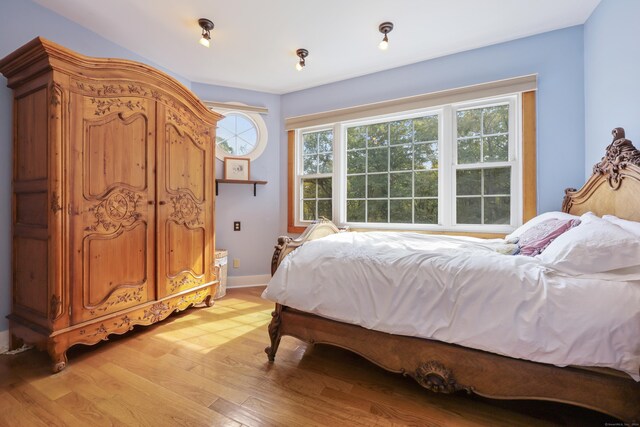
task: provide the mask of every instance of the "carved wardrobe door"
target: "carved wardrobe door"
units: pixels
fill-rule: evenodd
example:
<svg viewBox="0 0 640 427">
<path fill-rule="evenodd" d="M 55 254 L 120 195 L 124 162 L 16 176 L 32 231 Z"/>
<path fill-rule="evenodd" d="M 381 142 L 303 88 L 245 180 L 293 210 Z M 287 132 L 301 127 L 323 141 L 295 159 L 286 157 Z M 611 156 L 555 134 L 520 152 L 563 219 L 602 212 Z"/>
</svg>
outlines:
<svg viewBox="0 0 640 427">
<path fill-rule="evenodd" d="M 74 119 L 71 123 L 69 147 L 69 173 L 71 274 L 73 310 L 71 314 L 72 323 L 75 324 L 135 306 L 155 299 L 154 277 L 155 271 L 155 175 L 155 103 L 144 98 L 119 96 L 107 97 L 104 90 L 91 93 L 95 86 L 78 82 L 72 84 L 85 94 L 71 94 L 71 108 Z"/>
<path fill-rule="evenodd" d="M 214 192 L 213 158 L 214 154 L 213 135 L 213 128 L 204 124 L 188 110 L 183 108 L 175 109 L 159 102 L 158 107 L 158 217 L 158 298 L 211 282 L 215 280 L 212 264 L 214 257 Z"/>
</svg>

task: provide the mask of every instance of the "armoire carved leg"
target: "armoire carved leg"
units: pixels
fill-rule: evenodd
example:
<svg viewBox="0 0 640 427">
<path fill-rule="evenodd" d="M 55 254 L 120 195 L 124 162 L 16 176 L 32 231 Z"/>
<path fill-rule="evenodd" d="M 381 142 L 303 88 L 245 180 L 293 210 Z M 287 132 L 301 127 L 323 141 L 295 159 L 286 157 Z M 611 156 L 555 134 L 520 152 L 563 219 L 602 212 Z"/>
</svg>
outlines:
<svg viewBox="0 0 640 427">
<path fill-rule="evenodd" d="M 215 303 L 215 301 L 213 295 L 208 295 L 205 300 L 204 302 L 207 307 L 212 307 Z"/>
<path fill-rule="evenodd" d="M 277 303 L 275 311 L 272 312 L 272 320 L 268 327 L 269 334 L 271 342 L 271 346 L 265 348 L 265 352 L 267 355 L 270 362 L 274 362 L 276 353 L 280 342 L 281 336 L 280 332 L 281 320 L 280 313 L 281 315 L 282 306 Z"/>
<path fill-rule="evenodd" d="M 52 363 L 51 365 L 53 374 L 59 372 L 65 369 L 67 365 L 68 361 L 66 354 L 66 350 L 59 352 L 53 349 L 49 349 L 49 354 L 51 358 Z"/>
</svg>

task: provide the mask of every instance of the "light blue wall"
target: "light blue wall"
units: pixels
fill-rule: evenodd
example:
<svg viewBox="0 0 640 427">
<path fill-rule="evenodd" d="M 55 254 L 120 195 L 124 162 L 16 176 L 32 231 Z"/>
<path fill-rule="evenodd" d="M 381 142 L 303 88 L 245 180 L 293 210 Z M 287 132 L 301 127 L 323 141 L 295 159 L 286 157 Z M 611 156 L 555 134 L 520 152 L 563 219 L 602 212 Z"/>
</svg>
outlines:
<svg viewBox="0 0 640 427">
<path fill-rule="evenodd" d="M 538 212 L 560 210 L 565 187 L 578 187 L 583 183 L 584 169 L 584 101 L 583 66 L 583 26 L 577 26 L 431 60 L 283 95 L 282 100 L 283 118 L 442 90 L 534 73 L 538 74 L 537 120 L 538 192 Z"/>
<path fill-rule="evenodd" d="M 585 133 L 586 138 L 585 161 L 585 175 L 590 176 L 593 165 L 604 155 L 604 149 L 612 140 L 610 132 L 614 127 L 624 127 L 627 138 L 633 140 L 636 147 L 640 147 L 640 0 L 603 0 L 584 25 L 585 79 Z"/>
<path fill-rule="evenodd" d="M 42 36 L 52 41 L 86 55 L 104 57 L 124 58 L 143 62 L 167 72 L 169 72 L 138 55 L 101 37 L 87 29 L 28 0 L 3 0 L 0 4 L 0 59 L 37 36 Z M 11 290 L 11 199 L 12 141 L 11 137 L 12 127 L 12 91 L 6 87 L 7 80 L 0 74 L 0 331 L 6 330 L 9 326 L 5 316 L 10 313 Z M 174 74 L 170 73 L 189 88 L 190 84 L 188 80 Z"/>
<path fill-rule="evenodd" d="M 267 185 L 257 187 L 257 196 L 253 197 L 253 186 L 245 185 L 220 184 L 216 205 L 216 246 L 228 250 L 229 263 L 228 268 L 228 276 L 246 276 L 268 274 L 270 269 L 270 257 L 278 235 L 282 234 L 280 228 L 280 189 L 279 184 L 281 179 L 280 146 L 279 138 L 281 134 L 280 96 L 260 92 L 196 83 L 192 83 L 192 90 L 203 100 L 223 102 L 239 102 L 254 106 L 267 107 L 268 113 L 263 116 L 267 126 L 268 136 L 267 147 L 260 157 L 250 163 L 250 171 L 252 179 L 269 181 Z M 223 162 L 216 161 L 216 176 L 223 177 Z M 233 258 L 240 258 L 240 268 L 234 269 L 231 264 Z M 233 221 L 241 221 L 241 231 L 233 231 Z"/>
</svg>

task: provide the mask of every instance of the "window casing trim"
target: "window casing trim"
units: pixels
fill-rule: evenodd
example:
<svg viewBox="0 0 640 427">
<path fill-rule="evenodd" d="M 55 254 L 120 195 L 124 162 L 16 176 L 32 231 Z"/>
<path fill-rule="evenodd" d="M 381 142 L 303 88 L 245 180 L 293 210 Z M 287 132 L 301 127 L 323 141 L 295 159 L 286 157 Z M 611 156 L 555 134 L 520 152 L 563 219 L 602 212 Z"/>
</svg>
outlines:
<svg viewBox="0 0 640 427">
<path fill-rule="evenodd" d="M 509 127 L 517 132 L 519 142 L 516 148 L 518 161 L 516 170 L 518 174 L 514 188 L 521 193 L 517 198 L 519 207 L 515 212 L 512 208 L 512 223 L 517 225 L 526 221 L 537 215 L 536 164 L 536 90 L 523 91 L 504 96 L 518 96 L 517 108 L 510 108 L 510 114 L 515 114 L 517 122 Z M 424 109 L 417 111 L 410 111 L 405 114 L 396 113 L 356 120 L 348 120 L 330 125 L 320 125 L 302 129 L 287 131 L 289 152 L 288 171 L 288 232 L 293 233 L 302 233 L 310 222 L 299 221 L 298 202 L 298 187 L 296 183 L 298 167 L 295 160 L 299 151 L 296 146 L 296 139 L 299 131 L 334 128 L 334 176 L 346 162 L 346 150 L 339 149 L 335 144 L 345 139 L 343 129 L 354 123 L 367 122 L 379 122 L 399 116 L 406 117 L 410 115 L 419 116 L 424 113 Z M 348 223 L 352 230 L 372 230 L 376 229 L 395 230 L 410 230 L 431 233 L 446 233 L 491 238 L 506 234 L 514 228 L 509 225 L 491 227 L 494 231 L 488 230 L 486 225 L 451 225 L 445 228 L 439 225 L 383 223 Z M 335 198 L 336 192 L 342 191 L 343 179 L 333 183 L 334 204 L 334 221 L 340 225 L 345 225 L 344 218 L 339 219 L 340 212 L 346 212 L 346 197 Z M 452 181 L 444 179 L 444 174 L 440 174 L 439 190 L 444 187 L 446 194 L 451 194 Z M 454 132 L 454 122 L 445 116 L 440 125 Z M 482 105 L 487 104 L 488 99 L 479 99 L 469 102 L 456 103 L 451 106 L 465 105 L 470 107 L 473 102 Z M 436 108 L 430 108 L 426 111 L 438 110 Z M 439 219 L 444 218 L 439 211 Z M 512 173 L 512 180 L 516 178 Z"/>
</svg>

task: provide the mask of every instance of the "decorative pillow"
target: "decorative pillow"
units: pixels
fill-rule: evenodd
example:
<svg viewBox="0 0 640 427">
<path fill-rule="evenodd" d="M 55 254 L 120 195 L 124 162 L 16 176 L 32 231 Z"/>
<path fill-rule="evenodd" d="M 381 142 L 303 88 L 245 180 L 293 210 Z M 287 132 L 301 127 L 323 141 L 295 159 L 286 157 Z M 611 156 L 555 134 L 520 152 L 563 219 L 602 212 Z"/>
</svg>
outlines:
<svg viewBox="0 0 640 427">
<path fill-rule="evenodd" d="M 604 215 L 602 218 L 607 221 L 620 227 L 626 231 L 640 237 L 640 222 L 627 220 L 622 219 L 615 216 L 609 215 Z"/>
<path fill-rule="evenodd" d="M 534 256 L 542 253 L 551 242 L 566 231 L 580 224 L 580 219 L 548 219 L 530 228 L 520 235 L 518 242 L 519 250 L 518 254 L 528 256 Z"/>
<path fill-rule="evenodd" d="M 570 274 L 586 274 L 601 273 L 621 269 L 640 266 L 640 240 L 637 236 L 606 220 L 586 214 L 581 217 L 582 221 L 581 225 L 567 231 L 555 239 L 538 258 L 544 266 Z"/>
<path fill-rule="evenodd" d="M 543 213 L 533 218 L 518 228 L 510 234 L 505 237 L 505 240 L 510 241 L 514 241 L 518 238 L 525 232 L 531 228 L 547 220 L 552 219 L 562 219 L 566 220 L 573 219 L 579 219 L 580 217 L 566 213 L 553 211 L 554 212 L 549 212 Z"/>
</svg>

